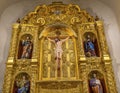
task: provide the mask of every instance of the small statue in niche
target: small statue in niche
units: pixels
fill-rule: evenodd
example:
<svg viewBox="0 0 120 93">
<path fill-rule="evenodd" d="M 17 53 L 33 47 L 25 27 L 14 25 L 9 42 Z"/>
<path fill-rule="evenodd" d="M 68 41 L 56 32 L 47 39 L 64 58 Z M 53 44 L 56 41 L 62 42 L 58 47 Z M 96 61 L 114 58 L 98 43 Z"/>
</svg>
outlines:
<svg viewBox="0 0 120 93">
<path fill-rule="evenodd" d="M 33 45 L 29 36 L 28 37 L 27 35 L 26 40 L 22 40 L 22 53 L 21 58 L 25 58 L 30 59 L 31 58 L 32 48 L 33 50 Z"/>
<path fill-rule="evenodd" d="M 95 50 L 94 43 L 91 39 L 90 35 L 87 35 L 87 37 L 84 45 L 85 49 L 85 53 L 87 57 L 96 56 Z"/>
<path fill-rule="evenodd" d="M 26 76 L 22 76 L 22 77 L 16 80 L 14 84 L 14 86 L 13 93 L 30 93 L 30 82 L 27 78 Z"/>
<path fill-rule="evenodd" d="M 101 83 L 99 79 L 97 79 L 96 74 L 93 74 L 93 78 L 90 79 L 90 87 L 92 91 L 92 93 L 103 93 L 103 88 Z"/>
</svg>

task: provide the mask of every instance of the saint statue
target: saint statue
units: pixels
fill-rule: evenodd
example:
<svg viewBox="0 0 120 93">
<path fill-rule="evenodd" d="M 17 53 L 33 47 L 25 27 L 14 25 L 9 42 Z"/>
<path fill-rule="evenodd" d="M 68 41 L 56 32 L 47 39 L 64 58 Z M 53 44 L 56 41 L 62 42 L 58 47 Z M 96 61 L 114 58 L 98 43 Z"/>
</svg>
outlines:
<svg viewBox="0 0 120 93">
<path fill-rule="evenodd" d="M 96 56 L 94 44 L 90 37 L 90 34 L 89 36 L 88 34 L 87 39 L 85 42 L 85 52 L 87 57 Z"/>
<path fill-rule="evenodd" d="M 14 90 L 13 93 L 30 93 L 30 81 L 26 79 L 26 76 L 23 76 L 22 79 L 16 81 L 14 86 Z"/>
<path fill-rule="evenodd" d="M 22 43 L 22 53 L 21 58 L 25 58 L 30 59 L 32 51 L 32 47 L 33 49 L 32 44 L 30 37 L 28 36 L 27 35 L 26 40 L 23 40 Z"/>
<path fill-rule="evenodd" d="M 103 93 L 103 89 L 101 83 L 99 79 L 97 79 L 96 74 L 93 74 L 93 78 L 91 79 L 90 80 L 90 86 L 92 90 L 92 93 Z"/>
<path fill-rule="evenodd" d="M 62 47 L 62 43 L 69 39 L 69 37 L 65 38 L 66 39 L 61 40 L 58 38 L 56 38 L 53 40 L 47 37 L 47 39 L 55 44 L 55 52 L 54 50 L 55 54 L 55 59 L 57 64 L 57 68 L 60 69 L 60 61 L 62 57 L 63 50 Z"/>
</svg>

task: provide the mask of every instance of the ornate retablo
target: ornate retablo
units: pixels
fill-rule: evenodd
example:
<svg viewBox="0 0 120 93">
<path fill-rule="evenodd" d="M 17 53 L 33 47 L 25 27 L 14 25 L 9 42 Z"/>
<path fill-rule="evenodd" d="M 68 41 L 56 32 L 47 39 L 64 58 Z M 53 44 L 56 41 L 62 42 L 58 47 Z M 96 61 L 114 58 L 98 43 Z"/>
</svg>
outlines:
<svg viewBox="0 0 120 93">
<path fill-rule="evenodd" d="M 112 69 L 112 63 L 105 37 L 104 32 L 103 22 L 98 18 L 100 17 L 95 18 L 85 11 L 80 9 L 79 5 L 69 4 L 64 4 L 61 2 L 54 2 L 49 5 L 41 5 L 37 6 L 35 10 L 29 13 L 23 18 L 18 18 L 17 22 L 13 25 L 13 29 L 11 41 L 11 45 L 9 50 L 9 54 L 6 66 L 6 71 L 4 81 L 3 89 L 2 93 L 117 93 L 113 70 Z"/>
</svg>

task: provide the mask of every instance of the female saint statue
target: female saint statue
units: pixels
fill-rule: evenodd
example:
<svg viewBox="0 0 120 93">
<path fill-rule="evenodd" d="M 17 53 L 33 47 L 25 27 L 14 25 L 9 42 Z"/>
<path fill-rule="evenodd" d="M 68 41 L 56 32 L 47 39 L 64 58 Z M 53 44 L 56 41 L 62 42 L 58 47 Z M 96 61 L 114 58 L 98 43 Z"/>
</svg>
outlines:
<svg viewBox="0 0 120 93">
<path fill-rule="evenodd" d="M 15 81 L 13 93 L 30 93 L 30 81 L 25 77 L 27 76 L 22 76 L 22 78 L 18 80 Z"/>
</svg>

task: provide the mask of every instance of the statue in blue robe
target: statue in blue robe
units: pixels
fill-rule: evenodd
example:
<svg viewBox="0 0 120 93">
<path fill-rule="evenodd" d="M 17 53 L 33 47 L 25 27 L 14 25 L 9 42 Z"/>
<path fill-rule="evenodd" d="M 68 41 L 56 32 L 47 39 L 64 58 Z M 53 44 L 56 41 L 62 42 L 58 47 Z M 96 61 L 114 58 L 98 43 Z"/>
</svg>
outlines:
<svg viewBox="0 0 120 93">
<path fill-rule="evenodd" d="M 27 78 L 24 76 L 23 75 L 23 79 L 20 81 L 19 81 L 17 85 L 18 87 L 17 93 L 30 93 L 30 81 L 25 79 Z"/>
<path fill-rule="evenodd" d="M 87 37 L 87 41 L 86 39 L 84 46 L 85 44 L 85 53 L 87 57 L 96 56 L 94 44 L 92 40 L 91 41 L 89 34 Z"/>
</svg>

